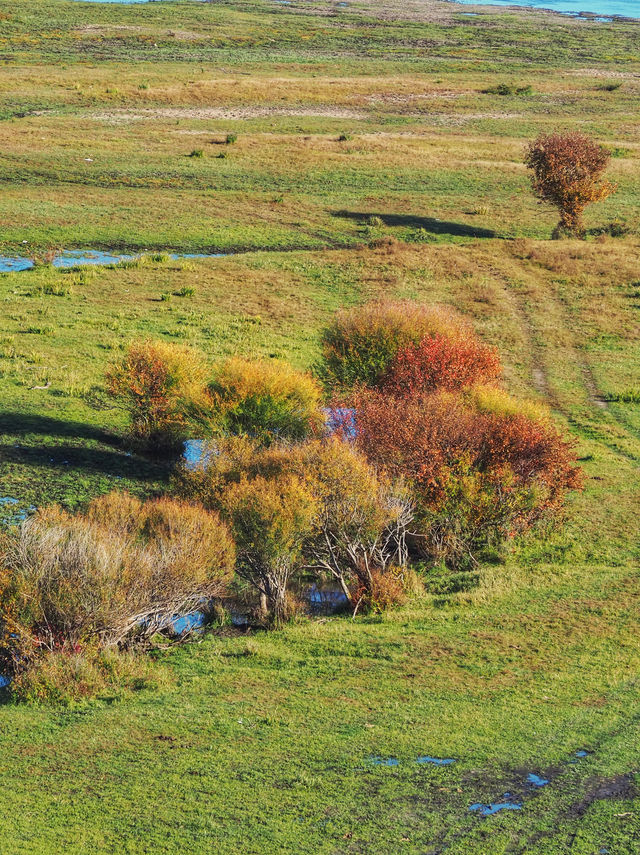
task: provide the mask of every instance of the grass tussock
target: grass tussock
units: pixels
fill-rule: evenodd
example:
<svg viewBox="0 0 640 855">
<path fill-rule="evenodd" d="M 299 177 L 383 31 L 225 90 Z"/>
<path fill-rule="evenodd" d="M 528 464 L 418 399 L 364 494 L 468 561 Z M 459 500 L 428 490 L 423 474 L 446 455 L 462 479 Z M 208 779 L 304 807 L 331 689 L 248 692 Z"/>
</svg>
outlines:
<svg viewBox="0 0 640 855">
<path fill-rule="evenodd" d="M 171 676 L 167 668 L 153 661 L 150 657 L 125 651 L 89 649 L 81 652 L 57 651 L 39 659 L 32 667 L 17 674 L 12 681 L 9 689 L 13 702 L 33 705 L 76 706 L 98 699 L 112 699 L 145 690 L 156 691 L 171 685 Z"/>
</svg>

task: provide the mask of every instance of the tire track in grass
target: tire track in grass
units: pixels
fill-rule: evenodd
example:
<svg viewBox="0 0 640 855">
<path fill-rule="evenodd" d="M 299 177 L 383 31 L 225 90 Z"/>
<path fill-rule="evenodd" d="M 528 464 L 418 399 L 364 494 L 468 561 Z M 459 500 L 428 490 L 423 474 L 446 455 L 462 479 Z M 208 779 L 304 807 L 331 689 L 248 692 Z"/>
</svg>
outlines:
<svg viewBox="0 0 640 855">
<path fill-rule="evenodd" d="M 495 279 L 501 283 L 507 299 L 520 323 L 525 340 L 529 343 L 532 355 L 531 375 L 533 385 L 551 407 L 561 413 L 573 427 L 582 433 L 592 433 L 595 439 L 617 455 L 635 464 L 640 460 L 640 451 L 634 447 L 637 438 L 612 412 L 601 399 L 595 378 L 588 363 L 581 354 L 567 309 L 553 287 L 552 282 L 545 282 L 545 289 L 541 289 L 537 278 L 522 284 L 522 269 L 518 267 L 511 274 L 492 264 L 489 269 Z M 569 384 L 571 389 L 581 389 L 583 393 L 582 405 L 586 407 L 587 424 L 581 419 L 575 408 L 581 402 L 567 400 L 558 384 L 553 382 L 553 371 L 547 367 L 548 361 L 545 357 L 550 352 L 549 337 L 560 338 L 564 355 L 557 352 L 565 371 L 573 369 L 574 381 Z M 627 444 L 630 439 L 632 448 L 626 448 L 610 437 L 607 428 L 614 427 L 619 433 L 619 438 Z M 534 299 L 528 300 L 523 293 L 523 284 Z M 557 323 L 553 325 L 549 322 L 555 318 Z"/>
<path fill-rule="evenodd" d="M 558 293 L 556 288 L 553 293 L 553 301 L 562 320 L 564 328 L 571 337 L 572 341 L 571 347 L 577 365 L 580 371 L 589 402 L 594 412 L 600 411 L 598 420 L 602 419 L 616 426 L 626 438 L 631 439 L 633 444 L 640 440 L 640 434 L 616 414 L 606 401 L 603 393 L 599 388 L 594 372 L 580 345 L 576 340 L 576 333 L 571 331 L 575 326 L 566 303 Z M 640 449 L 627 451 L 605 441 L 606 445 L 613 451 L 636 463 L 640 460 Z M 550 292 L 554 285 L 553 280 L 549 284 Z"/>
</svg>

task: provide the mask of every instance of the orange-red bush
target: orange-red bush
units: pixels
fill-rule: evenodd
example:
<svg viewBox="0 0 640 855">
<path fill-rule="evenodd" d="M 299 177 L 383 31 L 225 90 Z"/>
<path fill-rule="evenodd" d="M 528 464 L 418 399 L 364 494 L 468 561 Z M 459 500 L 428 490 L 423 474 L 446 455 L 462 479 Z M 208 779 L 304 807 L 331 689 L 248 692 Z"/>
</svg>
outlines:
<svg viewBox="0 0 640 855">
<path fill-rule="evenodd" d="M 442 392 L 407 398 L 391 397 L 380 392 L 368 390 L 358 394 L 355 401 L 356 443 L 375 465 L 397 477 L 403 477 L 411 483 L 418 508 L 416 542 L 424 554 L 456 564 L 472 558 L 483 546 L 529 528 L 539 520 L 557 515 L 568 490 L 579 487 L 580 477 L 571 446 L 551 424 L 516 412 L 482 410 L 471 396 Z"/>
<path fill-rule="evenodd" d="M 455 391 L 474 384 L 495 382 L 500 376 L 501 370 L 499 357 L 496 349 L 483 344 L 470 336 L 466 341 L 458 341 L 438 335 L 406 346 L 397 353 L 390 365 L 382 384 L 383 391 L 397 397 L 428 393 L 436 390 Z"/>
</svg>

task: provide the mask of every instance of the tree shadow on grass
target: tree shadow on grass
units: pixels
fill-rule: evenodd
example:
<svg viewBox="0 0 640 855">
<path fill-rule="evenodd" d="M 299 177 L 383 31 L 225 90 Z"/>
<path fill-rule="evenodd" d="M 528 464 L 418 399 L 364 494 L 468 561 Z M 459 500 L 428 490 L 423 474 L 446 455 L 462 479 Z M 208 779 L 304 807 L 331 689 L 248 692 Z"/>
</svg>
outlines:
<svg viewBox="0 0 640 855">
<path fill-rule="evenodd" d="M 54 418 L 37 414 L 8 411 L 1 411 L 0 416 L 0 434 L 15 436 L 39 435 L 59 438 L 93 440 L 111 446 L 119 446 L 122 442 L 117 435 L 97 426 L 75 421 Z"/>
<path fill-rule="evenodd" d="M 124 450 L 90 447 L 66 444 L 40 445 L 0 444 L 0 461 L 5 464 L 19 464 L 23 466 L 57 470 L 62 474 L 71 472 L 89 475 L 100 475 L 118 478 L 153 481 L 165 477 L 170 469 L 172 462 L 152 460 Z"/>
<path fill-rule="evenodd" d="M 453 236 L 479 238 L 493 238 L 498 236 L 494 230 L 459 223 L 444 221 L 429 217 L 424 217 L 408 214 L 381 213 L 340 210 L 331 212 L 331 216 L 347 219 L 366 222 L 371 218 L 378 218 L 385 226 L 396 226 L 419 229 L 423 229 L 428 232 L 435 235 L 441 235 L 445 234 Z"/>
</svg>

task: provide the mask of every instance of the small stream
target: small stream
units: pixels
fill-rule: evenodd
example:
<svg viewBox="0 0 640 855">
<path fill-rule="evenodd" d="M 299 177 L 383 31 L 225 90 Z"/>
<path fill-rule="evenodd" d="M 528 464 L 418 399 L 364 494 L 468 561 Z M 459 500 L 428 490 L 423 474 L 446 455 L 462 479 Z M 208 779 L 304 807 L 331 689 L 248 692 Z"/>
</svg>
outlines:
<svg viewBox="0 0 640 855">
<path fill-rule="evenodd" d="M 80 266 L 109 266 L 139 259 L 146 255 L 152 256 L 161 255 L 172 260 L 203 259 L 224 257 L 229 253 L 167 253 L 157 250 L 136 254 L 114 253 L 109 251 L 86 249 L 75 249 L 73 250 L 63 250 L 56 254 L 51 262 L 52 267 L 60 269 L 68 269 Z M 18 272 L 34 268 L 36 264 L 31 258 L 24 256 L 14 256 L 0 255 L 0 272 Z"/>
</svg>

